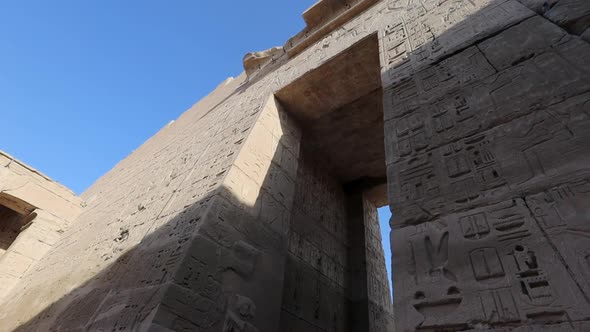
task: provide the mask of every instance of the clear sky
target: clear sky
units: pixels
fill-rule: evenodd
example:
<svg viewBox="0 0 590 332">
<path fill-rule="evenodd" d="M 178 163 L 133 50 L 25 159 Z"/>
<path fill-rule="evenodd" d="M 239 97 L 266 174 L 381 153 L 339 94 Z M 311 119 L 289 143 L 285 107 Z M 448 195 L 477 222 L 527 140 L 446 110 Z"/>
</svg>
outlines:
<svg viewBox="0 0 590 332">
<path fill-rule="evenodd" d="M 0 2 L 0 148 L 65 185 L 79 194 L 166 124 L 177 117 L 229 76 L 237 76 L 242 70 L 242 56 L 250 51 L 257 51 L 281 45 L 305 26 L 300 14 L 316 0 L 273 1 L 269 0 L 233 1 L 159 0 L 103 0 L 99 1 L 61 0 L 11 0 Z M 385 227 L 388 215 L 379 213 Z M 388 243 L 389 235 L 383 234 Z"/>
</svg>

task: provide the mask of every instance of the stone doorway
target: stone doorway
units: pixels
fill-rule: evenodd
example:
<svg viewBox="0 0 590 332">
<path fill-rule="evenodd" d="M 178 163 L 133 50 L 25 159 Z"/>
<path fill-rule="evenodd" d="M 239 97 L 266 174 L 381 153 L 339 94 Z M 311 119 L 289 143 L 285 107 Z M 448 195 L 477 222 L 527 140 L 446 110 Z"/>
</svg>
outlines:
<svg viewBox="0 0 590 332">
<path fill-rule="evenodd" d="M 23 220 L 23 216 L 12 210 L 4 206 L 0 206 L 0 257 L 2 257 L 16 238 L 24 225 Z"/>
<path fill-rule="evenodd" d="M 0 258 L 6 253 L 24 228 L 27 226 L 28 222 L 34 218 L 31 214 L 34 208 L 27 203 L 16 199 L 7 195 L 1 194 L 0 197 Z"/>
<path fill-rule="evenodd" d="M 375 33 L 359 42 L 274 94 L 287 111 L 297 120 L 302 130 L 301 147 L 285 274 L 281 320 L 281 331 L 325 330 L 350 331 L 391 331 L 393 312 L 377 213 L 377 208 L 387 205 L 386 175 L 383 115 L 383 92 L 381 86 L 378 39 Z"/>
</svg>

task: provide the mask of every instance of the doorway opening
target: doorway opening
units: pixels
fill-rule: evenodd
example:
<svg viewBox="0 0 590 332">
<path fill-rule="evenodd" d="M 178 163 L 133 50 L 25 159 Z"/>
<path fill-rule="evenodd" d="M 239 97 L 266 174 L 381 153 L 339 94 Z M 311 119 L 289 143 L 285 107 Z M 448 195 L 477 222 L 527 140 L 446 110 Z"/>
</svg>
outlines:
<svg viewBox="0 0 590 332">
<path fill-rule="evenodd" d="M 29 204 L 14 197 L 4 194 L 0 194 L 0 258 L 4 255 L 30 220 L 29 216 L 35 208 Z"/>
<path fill-rule="evenodd" d="M 384 231 L 380 227 L 378 208 L 388 206 L 383 117 L 383 93 L 381 85 L 379 51 L 377 34 L 372 34 L 274 94 L 285 109 L 298 121 L 303 133 L 292 216 L 284 286 L 281 325 L 284 331 L 316 330 L 321 331 L 389 331 L 392 326 L 393 314 L 390 287 L 390 276 L 386 271 L 386 254 L 382 243 L 383 233 L 389 233 L 389 225 Z"/>
</svg>

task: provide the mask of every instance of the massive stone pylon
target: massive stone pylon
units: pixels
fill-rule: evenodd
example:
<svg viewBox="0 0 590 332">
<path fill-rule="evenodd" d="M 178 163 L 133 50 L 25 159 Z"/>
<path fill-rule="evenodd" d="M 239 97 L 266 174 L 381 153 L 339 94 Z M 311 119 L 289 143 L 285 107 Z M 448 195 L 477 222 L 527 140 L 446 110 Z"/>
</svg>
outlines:
<svg viewBox="0 0 590 332">
<path fill-rule="evenodd" d="M 590 331 L 590 2 L 582 0 L 428 0 L 352 1 L 322 0 L 303 14 L 308 27 L 281 47 L 249 54 L 244 58 L 245 74 L 227 81 L 126 158 L 82 195 L 88 206 L 43 259 L 25 273 L 0 306 L 0 331 L 394 331 L 491 331 Z M 393 212 L 391 221 L 394 301 L 392 306 L 375 208 L 388 204 Z"/>
</svg>

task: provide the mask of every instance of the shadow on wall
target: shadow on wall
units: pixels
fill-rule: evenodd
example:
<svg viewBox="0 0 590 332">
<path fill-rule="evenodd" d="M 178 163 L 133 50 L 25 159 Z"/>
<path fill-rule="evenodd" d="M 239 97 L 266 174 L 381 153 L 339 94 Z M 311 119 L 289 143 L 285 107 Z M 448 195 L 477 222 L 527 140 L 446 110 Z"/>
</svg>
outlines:
<svg viewBox="0 0 590 332">
<path fill-rule="evenodd" d="M 460 21 L 439 36 L 410 52 L 410 29 L 394 16 L 401 12 L 409 12 L 408 8 L 392 9 L 391 24 L 380 41 L 385 63 L 391 68 L 384 73 L 386 146 L 395 151 L 387 151 L 390 206 L 397 212 L 390 224 L 394 229 L 430 220 L 453 209 L 457 206 L 427 206 L 428 215 L 409 202 L 434 204 L 435 188 L 429 185 L 436 172 L 433 168 L 425 169 L 424 177 L 411 182 L 403 173 L 413 167 L 407 160 L 420 160 L 419 152 L 428 150 L 439 151 L 438 147 L 525 115 L 540 107 L 552 105 L 588 89 L 588 64 L 567 53 L 588 47 L 575 37 L 565 36 L 563 31 L 513 1 L 498 2 Z M 275 331 L 280 311 L 286 239 L 283 228 L 274 223 L 281 219 L 288 225 L 289 212 L 283 212 L 279 219 L 267 217 L 268 205 L 262 200 L 274 181 L 267 176 L 254 204 L 246 204 L 224 185 L 198 202 L 186 207 L 184 211 L 128 249 L 111 264 L 82 285 L 74 289 L 31 319 L 19 323 L 15 331 L 81 331 L 146 330 L 163 326 L 176 331 L 254 331 Z M 403 283 L 393 283 L 396 294 L 396 313 L 403 316 L 408 310 L 432 308 L 416 306 L 406 296 Z M 20 314 L 25 313 L 29 305 L 15 294 L 0 310 Z M 124 244 L 132 230 L 123 229 L 109 241 Z M 570 63 L 552 64 L 550 53 L 556 53 Z M 418 314 L 424 322 L 429 312 L 413 312 L 407 319 L 413 321 Z M 44 289 L 29 289 L 25 295 L 34 302 L 34 291 L 51 292 Z M 507 26 L 515 26 L 505 34 L 489 38 Z M 537 85 L 531 88 L 525 81 L 524 74 L 540 78 L 527 81 Z M 478 95 L 480 83 L 486 85 L 485 96 Z M 401 254 L 393 238 L 393 256 Z M 505 95 L 491 96 L 491 86 Z M 393 275 L 404 277 L 398 266 Z M 273 164 L 280 165 L 280 159 L 275 155 Z M 523 40 L 520 36 L 542 36 Z M 578 64 L 574 71 L 567 71 L 573 64 Z M 458 196 L 471 189 L 458 190 Z M 465 327 L 450 325 L 449 330 Z M 105 221 L 115 217 L 105 214 Z M 531 99 L 522 97 L 534 93 Z M 491 104 L 476 104 L 487 100 Z M 473 189 L 485 191 L 487 187 Z M 542 116 L 549 112 L 538 112 Z"/>
<path fill-rule="evenodd" d="M 0 330 L 29 331 L 119 331 L 137 330 L 211 331 L 273 331 L 278 329 L 281 306 L 283 278 L 292 195 L 293 178 L 286 180 L 282 175 L 294 173 L 283 170 L 285 147 L 293 145 L 292 138 L 285 134 L 278 141 L 273 157 L 268 162 L 261 160 L 250 169 L 242 170 L 234 164 L 215 176 L 224 180 L 220 186 L 203 199 L 185 207 L 183 211 L 143 238 L 139 244 L 125 250 L 125 242 L 132 236 L 133 229 L 124 227 L 103 242 L 105 246 L 111 246 L 116 260 L 93 276 L 82 285 L 73 289 L 30 319 L 27 310 L 40 294 L 52 293 L 52 289 L 26 289 L 24 294 L 14 296 L 1 307 L 0 311 L 8 315 L 0 325 Z M 252 185 L 252 179 L 243 178 L 244 182 L 232 181 L 251 174 L 254 168 L 263 176 L 261 185 Z M 118 217 L 115 213 L 104 216 L 104 226 Z M 296 158 L 289 167 L 297 167 Z M 261 165 L 269 164 L 267 169 L 260 169 Z M 85 268 L 83 262 L 76 268 Z M 73 283 L 65 277 L 64 283 Z M 170 195 L 178 191 L 170 189 Z M 247 138 L 251 139 L 253 128 Z"/>
</svg>

